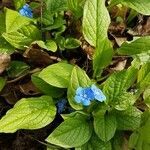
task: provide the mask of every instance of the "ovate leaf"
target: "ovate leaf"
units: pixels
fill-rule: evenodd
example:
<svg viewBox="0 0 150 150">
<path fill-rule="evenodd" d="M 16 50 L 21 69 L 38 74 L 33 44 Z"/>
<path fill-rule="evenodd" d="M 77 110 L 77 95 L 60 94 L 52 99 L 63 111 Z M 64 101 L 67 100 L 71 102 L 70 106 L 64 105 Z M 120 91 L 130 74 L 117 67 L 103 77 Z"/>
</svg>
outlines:
<svg viewBox="0 0 150 150">
<path fill-rule="evenodd" d="M 93 150 L 94 147 L 94 150 L 111 150 L 111 143 L 109 142 L 105 142 L 101 141 L 95 133 L 93 133 L 92 137 L 90 139 L 87 143 L 80 147 L 74 149 L 77 150 Z"/>
<path fill-rule="evenodd" d="M 116 127 L 120 130 L 133 130 L 137 129 L 140 125 L 141 121 L 141 116 L 142 112 L 136 108 L 132 106 L 133 107 L 131 107 L 124 111 L 116 111 L 116 115 L 118 127 Z"/>
<path fill-rule="evenodd" d="M 43 127 L 47 125 L 51 122 L 52 122 L 54 118 L 56 113 L 56 109 L 51 97 L 47 96 L 41 96 L 43 97 L 29 98 L 24 98 L 17 102 L 13 108 L 9 110 L 6 114 L 0 121 L 0 132 L 9 133 L 13 133 L 20 129 L 38 129 Z"/>
<path fill-rule="evenodd" d="M 17 12 L 13 10 L 7 8 L 5 11 L 6 11 L 6 20 L 5 18 L 6 22 L 6 31 L 7 33 L 14 32 L 26 25 L 30 24 L 32 21 L 32 19 L 22 16 Z"/>
<path fill-rule="evenodd" d="M 129 42 L 124 42 L 118 50 L 119 55 L 120 54 L 127 55 L 133 55 L 142 53 L 147 52 L 150 50 L 150 36 L 145 36 L 147 37 L 142 37 L 138 39 L 133 41 L 134 42 L 127 43 Z"/>
<path fill-rule="evenodd" d="M 52 144 L 53 144 L 66 148 L 78 147 L 84 144 L 90 139 L 92 132 L 91 126 L 88 122 L 85 117 L 79 117 L 75 118 L 75 117 L 73 118 L 69 118 L 65 120 L 62 124 L 58 126 L 46 140 L 48 142 Z"/>
<path fill-rule="evenodd" d="M 108 65 L 111 60 L 112 56 L 112 47 L 110 42 L 108 39 L 107 33 L 108 27 L 110 23 L 110 17 L 107 9 L 105 6 L 105 0 L 87 0 L 85 3 L 84 11 L 83 16 L 83 33 L 84 37 L 88 42 L 91 45 L 95 47 L 96 47 L 95 53 L 93 59 L 93 65 L 94 73 L 94 77 L 99 76 L 100 76 L 102 69 Z"/>
<path fill-rule="evenodd" d="M 62 96 L 64 92 L 63 89 L 57 88 L 53 86 L 51 86 L 51 85 L 47 83 L 39 77 L 38 76 L 37 74 L 33 74 L 31 77 L 31 79 L 34 85 L 43 93 L 52 97 L 56 98 L 61 96 L 61 94 Z"/>
<path fill-rule="evenodd" d="M 102 114 L 101 111 L 99 111 L 95 113 L 94 116 L 94 128 L 95 132 L 99 138 L 103 141 L 107 142 L 108 141 L 114 136 L 117 126 L 116 117 L 114 115 L 110 114 Z"/>
<path fill-rule="evenodd" d="M 135 10 L 140 13 L 146 15 L 150 15 L 150 8 L 149 10 L 150 6 L 149 0 L 142 0 L 144 1 L 138 0 L 133 0 L 135 1 L 127 0 L 112 0 L 111 3 L 111 5 L 115 5 L 120 3 Z"/>
<path fill-rule="evenodd" d="M 40 74 L 39 73 L 39 77 L 45 81 L 47 83 L 55 87 L 63 88 L 67 88 L 68 87 L 71 75 L 71 74 L 73 67 L 72 65 L 65 63 L 56 63 L 58 64 L 54 64 L 49 66 L 42 70 Z"/>
<path fill-rule="evenodd" d="M 110 23 L 110 17 L 108 11 L 105 6 L 105 0 L 87 0 L 85 3 L 84 9 L 83 20 L 83 33 L 85 38 L 88 42 L 91 45 L 96 47 L 98 43 L 97 43 L 98 41 L 96 40 L 100 39 L 102 42 L 106 37 L 107 39 L 107 33 L 108 27 Z"/>
<path fill-rule="evenodd" d="M 70 104 L 73 108 L 78 110 L 83 109 L 83 106 L 80 104 L 78 104 L 76 103 L 74 98 L 77 88 L 81 86 L 82 87 L 87 87 L 91 85 L 91 81 L 87 75 L 86 75 L 85 71 L 81 69 L 77 66 L 75 66 L 72 71 L 70 80 L 67 94 L 68 95 L 68 99 Z"/>
</svg>

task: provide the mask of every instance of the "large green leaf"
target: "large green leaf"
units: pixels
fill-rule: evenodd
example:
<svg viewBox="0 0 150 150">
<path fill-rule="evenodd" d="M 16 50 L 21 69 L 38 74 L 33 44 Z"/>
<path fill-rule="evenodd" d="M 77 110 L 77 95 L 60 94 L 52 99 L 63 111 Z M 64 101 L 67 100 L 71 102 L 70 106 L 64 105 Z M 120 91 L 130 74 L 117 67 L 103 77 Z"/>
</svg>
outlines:
<svg viewBox="0 0 150 150">
<path fill-rule="evenodd" d="M 84 116 L 79 116 L 76 118 L 69 118 L 65 120 L 62 124 L 58 126 L 46 140 L 46 141 L 59 146 L 66 148 L 78 147 L 86 143 L 90 138 L 92 133 L 92 129 L 91 126 L 86 119 L 88 119 Z"/>
<path fill-rule="evenodd" d="M 9 110 L 6 114 L 0 121 L 0 132 L 9 133 L 13 133 L 20 129 L 38 129 L 43 127 L 47 125 L 51 122 L 52 122 L 54 118 L 56 113 L 56 109 L 51 97 L 47 96 L 41 96 L 43 97 L 29 98 L 24 98 L 17 102 L 13 108 Z"/>
<path fill-rule="evenodd" d="M 77 66 L 75 66 L 72 71 L 71 76 L 70 82 L 69 84 L 68 91 L 67 93 L 69 102 L 72 107 L 77 110 L 83 109 L 83 106 L 81 104 L 77 104 L 74 99 L 75 94 L 78 87 L 87 87 L 91 85 L 91 81 L 87 75 L 86 75 L 85 71 L 81 69 Z"/>
<path fill-rule="evenodd" d="M 108 11 L 105 6 L 105 0 L 87 0 L 85 3 L 84 9 L 83 20 L 83 33 L 85 38 L 88 42 L 91 45 L 96 47 L 99 41 L 98 40 L 99 38 L 101 42 L 102 41 L 106 38 L 107 38 L 107 33 L 108 27 L 110 23 L 110 17 Z"/>
<path fill-rule="evenodd" d="M 105 142 L 101 141 L 95 133 L 93 133 L 92 137 L 90 139 L 87 143 L 80 147 L 74 149 L 77 150 L 94 150 L 92 149 L 97 150 L 111 150 L 111 143 L 109 142 Z"/>
<path fill-rule="evenodd" d="M 6 18 L 6 31 L 7 33 L 14 32 L 26 25 L 30 24 L 32 21 L 33 20 L 26 17 L 22 16 L 17 12 L 13 10 L 7 8 L 6 10 L 5 8 Z"/>
<path fill-rule="evenodd" d="M 116 116 L 118 127 L 116 127 L 120 130 L 133 130 L 137 129 L 140 125 L 141 121 L 141 116 L 142 112 L 135 107 L 131 106 L 133 107 L 131 107 L 124 111 L 116 111 Z"/>
<path fill-rule="evenodd" d="M 39 77 L 38 76 L 37 74 L 33 74 L 31 77 L 31 79 L 34 85 L 43 93 L 52 97 L 56 98 L 62 96 L 64 92 L 63 89 L 57 88 L 53 86 L 51 86 L 51 85 L 47 83 Z"/>
<path fill-rule="evenodd" d="M 136 79 L 137 75 L 138 69 L 137 69 L 132 66 L 131 67 L 127 69 L 129 70 L 125 70 L 118 72 L 117 72 L 113 74 L 106 80 L 103 88 L 103 92 L 104 92 L 107 98 L 107 100 L 108 102 L 115 101 L 115 99 L 118 95 L 119 96 L 127 90 L 133 83 Z"/>
<path fill-rule="evenodd" d="M 118 50 L 119 55 L 120 54 L 127 55 L 132 55 L 139 54 L 144 52 L 148 52 L 150 49 L 150 36 L 145 36 L 147 37 L 142 37 L 138 39 L 133 41 L 134 42 L 127 43 L 129 42 L 124 42 Z"/>
<path fill-rule="evenodd" d="M 106 142 L 110 140 L 114 135 L 117 127 L 116 117 L 114 115 L 105 113 L 104 115 L 101 111 L 102 110 L 98 111 L 95 113 L 94 114 L 94 128 L 95 132 L 97 135 L 101 140 Z"/>
<path fill-rule="evenodd" d="M 94 76 L 95 77 L 100 75 L 102 69 L 108 65 L 111 60 L 112 56 L 112 47 L 110 42 L 108 39 L 107 30 L 108 32 L 108 27 L 110 23 L 110 17 L 107 9 L 105 6 L 105 0 L 87 0 L 85 3 L 84 11 L 83 16 L 83 34 L 88 43 L 93 46 L 96 47 L 95 53 L 93 58 L 93 62 Z"/>
<path fill-rule="evenodd" d="M 38 30 L 36 26 L 32 25 L 28 25 L 23 27 L 22 28 L 15 32 L 7 33 L 3 33 L 2 35 L 10 44 L 16 48 L 21 49 L 25 49 L 25 46 L 29 46 L 34 40 L 40 40 L 41 38 L 41 34 L 39 30 Z"/>
<path fill-rule="evenodd" d="M 62 88 L 66 88 L 68 87 L 71 75 L 71 74 L 73 67 L 72 65 L 65 63 L 56 63 L 58 64 L 54 64 L 47 67 L 40 72 L 39 77 L 49 84 L 56 87 Z"/>
<path fill-rule="evenodd" d="M 149 0 L 133 0 L 135 1 L 131 0 L 111 0 L 111 5 L 115 5 L 120 3 L 135 10 L 140 13 L 146 15 L 150 15 L 150 10 L 149 7 L 150 9 L 150 4 Z"/>
</svg>

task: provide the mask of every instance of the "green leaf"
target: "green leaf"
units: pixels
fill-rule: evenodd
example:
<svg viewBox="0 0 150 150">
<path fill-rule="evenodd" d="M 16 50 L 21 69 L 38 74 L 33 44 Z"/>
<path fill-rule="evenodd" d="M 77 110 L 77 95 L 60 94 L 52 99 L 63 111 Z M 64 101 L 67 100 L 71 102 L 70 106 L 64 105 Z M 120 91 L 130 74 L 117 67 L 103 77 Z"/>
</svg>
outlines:
<svg viewBox="0 0 150 150">
<path fill-rule="evenodd" d="M 145 122 L 143 122 L 142 126 L 134 132 L 133 133 L 130 138 L 129 141 L 129 146 L 131 149 L 142 150 L 148 150 L 150 147 L 150 133 L 149 135 L 150 131 L 150 112 L 149 110 L 145 113 L 143 113 L 143 118 L 146 117 L 146 118 Z"/>
<path fill-rule="evenodd" d="M 54 118 L 56 113 L 56 109 L 51 97 L 47 96 L 40 96 L 42 97 L 30 98 L 24 98 L 17 102 L 13 108 L 9 110 L 6 114 L 0 121 L 0 132 L 3 133 L 13 133 L 20 129 L 31 129 L 29 130 L 37 129 L 41 128 L 47 125 L 51 122 L 52 122 Z"/>
<path fill-rule="evenodd" d="M 82 43 L 78 40 L 74 38 L 68 38 L 65 40 L 64 47 L 68 49 L 73 49 L 78 48 L 81 44 Z"/>
<path fill-rule="evenodd" d="M 105 142 L 101 141 L 95 133 L 93 133 L 92 137 L 90 139 L 87 143 L 80 147 L 74 149 L 77 150 L 94 150 L 92 149 L 97 150 L 111 150 L 111 143 L 109 142 Z"/>
<path fill-rule="evenodd" d="M 0 52 L 3 53 L 12 54 L 15 50 L 15 48 L 11 45 L 2 37 L 0 37 Z"/>
<path fill-rule="evenodd" d="M 29 25 L 32 21 L 32 19 L 22 16 L 17 12 L 7 8 L 5 9 L 6 13 L 6 20 L 5 18 L 6 22 L 6 33 L 15 32 L 19 29 L 23 27 L 24 26 Z"/>
<path fill-rule="evenodd" d="M 29 66 L 25 63 L 21 61 L 11 61 L 11 62 L 8 68 L 7 69 L 8 77 L 11 78 L 15 78 L 28 73 L 30 68 L 30 66 Z"/>
<path fill-rule="evenodd" d="M 115 98 L 114 99 L 110 104 L 110 105 L 116 109 L 121 111 L 124 110 L 125 110 L 134 104 L 136 100 L 136 96 L 135 96 L 132 94 L 128 92 L 124 92 L 122 93 Z"/>
<path fill-rule="evenodd" d="M 99 78 L 97 77 L 101 76 L 101 72 L 103 68 L 104 69 L 110 62 L 112 58 L 113 53 L 112 49 L 112 45 L 110 41 L 106 38 L 106 40 L 105 38 L 102 42 L 101 39 L 98 39 L 97 41 L 97 45 L 96 50 L 93 57 L 93 63 L 94 75 L 92 76 Z"/>
<path fill-rule="evenodd" d="M 57 46 L 55 42 L 56 41 L 50 40 L 45 41 L 47 42 L 41 41 L 34 41 L 33 44 L 38 44 L 40 47 L 45 49 L 49 51 L 56 52 L 57 50 Z"/>
<path fill-rule="evenodd" d="M 67 0 L 44 0 L 44 1 L 46 4 L 47 10 L 53 14 L 58 12 L 65 11 L 67 8 Z"/>
<path fill-rule="evenodd" d="M 100 76 L 101 74 L 102 69 L 108 65 L 112 58 L 112 46 L 109 40 L 108 41 L 108 37 L 107 33 L 110 22 L 110 17 L 107 9 L 105 6 L 105 0 L 87 0 L 85 3 L 84 11 L 83 16 L 83 33 L 84 37 L 88 42 L 91 45 L 95 47 L 96 47 L 95 53 L 93 57 L 93 61 L 94 77 Z"/>
<path fill-rule="evenodd" d="M 60 63 L 62 62 L 55 64 L 54 64 L 47 67 L 43 69 L 39 75 L 39 77 L 45 81 L 47 83 L 55 87 L 63 88 L 67 88 L 68 87 L 71 75 L 71 74 L 73 67 L 72 65 L 65 63 Z"/>
<path fill-rule="evenodd" d="M 144 101 L 146 105 L 150 108 L 150 87 L 146 89 L 143 94 Z"/>
<path fill-rule="evenodd" d="M 31 77 L 31 79 L 34 85 L 43 93 L 52 97 L 56 98 L 62 96 L 64 92 L 63 89 L 58 88 L 54 87 L 47 83 L 43 80 L 40 78 L 39 78 L 37 74 L 33 74 Z"/>
<path fill-rule="evenodd" d="M 83 8 L 85 1 L 86 0 L 69 0 L 67 1 L 68 3 L 68 9 L 71 10 L 71 11 L 76 19 L 80 18 L 83 14 Z"/>
<path fill-rule="evenodd" d="M 23 5 L 27 2 L 24 0 L 13 0 L 16 10 L 19 10 L 22 6 L 23 8 Z"/>
<path fill-rule="evenodd" d="M 29 26 L 25 26 L 18 30 L 19 31 L 8 33 L 3 33 L 2 35 L 10 44 L 16 48 L 21 49 L 25 49 L 25 46 L 27 46 L 31 44 L 34 40 L 38 40 L 41 39 L 41 35 L 40 31 L 35 27 L 37 26 L 31 25 L 27 25 Z"/>
<path fill-rule="evenodd" d="M 139 54 L 144 52 L 148 52 L 150 49 L 150 36 L 144 36 L 146 37 L 142 37 L 138 39 L 133 41 L 134 42 L 127 43 L 129 42 L 124 42 L 118 50 L 118 53 L 124 55 L 132 55 Z"/>
<path fill-rule="evenodd" d="M 116 5 L 120 3 L 135 10 L 140 13 L 146 15 L 150 15 L 150 8 L 149 10 L 150 6 L 149 0 L 145 0 L 141 1 L 142 0 L 133 0 L 135 1 L 127 0 L 111 0 L 111 5 L 113 5 L 111 6 Z"/>
<path fill-rule="evenodd" d="M 6 83 L 6 80 L 4 78 L 0 77 L 0 91 L 3 89 Z"/>
<path fill-rule="evenodd" d="M 150 63 L 146 63 L 148 64 L 144 64 L 141 68 L 138 73 L 138 77 L 137 82 L 138 82 L 138 86 L 141 90 L 145 90 L 146 88 L 150 86 Z"/>
<path fill-rule="evenodd" d="M 94 113 L 94 128 L 95 132 L 100 139 L 105 142 L 109 141 L 114 135 L 116 131 L 117 126 L 116 117 L 114 115 L 105 113 L 106 114 L 102 114 L 101 111 L 97 111 L 99 112 Z"/>
<path fill-rule="evenodd" d="M 79 118 L 79 116 L 76 118 L 69 118 L 67 119 L 54 130 L 46 140 L 48 142 L 52 144 L 53 144 L 66 148 L 78 147 L 84 144 L 90 139 L 92 132 L 91 126 L 87 120 L 86 120 L 87 118 L 86 117 L 81 115 Z"/>
<path fill-rule="evenodd" d="M 132 66 L 127 69 L 129 70 L 125 70 L 118 72 L 116 72 L 109 77 L 105 82 L 103 89 L 103 91 L 105 94 L 107 98 L 107 101 L 108 103 L 112 101 L 112 102 L 115 101 L 116 97 L 119 96 L 127 90 L 134 82 L 136 80 L 138 69 L 137 69 Z"/>
<path fill-rule="evenodd" d="M 107 38 L 107 33 L 108 27 L 110 23 L 110 17 L 108 11 L 105 6 L 105 0 L 87 0 L 85 3 L 84 9 L 83 20 L 83 33 L 85 38 L 88 42 L 91 45 L 97 47 L 98 42 L 99 44 L 98 38 L 101 42 L 102 41 L 106 38 Z"/>
<path fill-rule="evenodd" d="M 5 17 L 4 13 L 1 13 L 0 11 L 0 23 L 1 21 L 0 28 L 0 35 L 4 32 L 6 31 L 5 18 Z"/>
<path fill-rule="evenodd" d="M 124 111 L 116 111 L 116 115 L 117 123 L 118 127 L 116 128 L 119 130 L 133 130 L 137 129 L 140 125 L 141 121 L 141 116 L 142 112 L 135 107 L 131 106 L 133 107 L 131 107 Z"/>
<path fill-rule="evenodd" d="M 78 110 L 84 109 L 83 108 L 82 104 L 77 104 L 74 99 L 75 94 L 77 89 L 79 86 L 84 87 L 89 87 L 91 85 L 91 81 L 87 75 L 86 75 L 85 71 L 81 69 L 77 66 L 75 66 L 72 71 L 69 85 L 67 95 L 70 105 L 75 109 Z"/>
</svg>

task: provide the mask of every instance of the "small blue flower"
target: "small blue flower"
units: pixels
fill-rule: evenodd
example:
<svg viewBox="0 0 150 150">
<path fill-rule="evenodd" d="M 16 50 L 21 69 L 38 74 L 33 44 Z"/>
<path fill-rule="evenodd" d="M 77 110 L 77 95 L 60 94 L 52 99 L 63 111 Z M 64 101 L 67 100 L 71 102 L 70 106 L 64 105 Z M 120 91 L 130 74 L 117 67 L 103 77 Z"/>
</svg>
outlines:
<svg viewBox="0 0 150 150">
<path fill-rule="evenodd" d="M 93 98 L 94 100 L 94 94 L 92 90 L 90 89 L 92 88 L 87 87 L 89 88 L 84 88 L 80 87 L 78 88 L 77 88 L 75 97 L 75 101 L 78 103 L 82 103 L 85 107 L 86 106 L 90 105 L 90 102 Z"/>
<path fill-rule="evenodd" d="M 30 17 L 28 18 L 33 18 L 33 15 L 32 10 L 28 4 L 25 4 L 19 11 L 19 13 L 23 16 Z"/>
<path fill-rule="evenodd" d="M 102 102 L 106 100 L 106 96 L 104 95 L 102 91 L 93 84 L 92 83 L 91 90 L 92 90 L 94 94 L 94 98 L 99 101 Z"/>
<path fill-rule="evenodd" d="M 60 115 L 64 110 L 66 106 L 67 102 L 67 100 L 66 99 L 62 99 L 58 101 L 56 105 L 57 107 L 57 111 Z"/>
<path fill-rule="evenodd" d="M 93 84 L 91 85 L 93 86 L 85 88 L 79 87 L 77 88 L 75 97 L 74 98 L 77 103 L 80 103 L 85 106 L 89 106 L 92 100 L 93 101 L 94 99 L 99 101 L 102 102 L 106 100 L 106 98 L 102 91 Z"/>
</svg>

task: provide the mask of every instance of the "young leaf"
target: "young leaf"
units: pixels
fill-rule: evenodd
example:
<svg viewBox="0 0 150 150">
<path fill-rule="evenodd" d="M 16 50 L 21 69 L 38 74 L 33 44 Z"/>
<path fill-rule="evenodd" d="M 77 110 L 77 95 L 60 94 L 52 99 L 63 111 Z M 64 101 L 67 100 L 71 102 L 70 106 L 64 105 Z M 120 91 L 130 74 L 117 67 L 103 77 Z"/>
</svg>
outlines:
<svg viewBox="0 0 150 150">
<path fill-rule="evenodd" d="M 135 107 L 131 106 L 133 107 L 131 107 L 124 111 L 116 111 L 116 115 L 117 123 L 118 126 L 117 129 L 122 130 L 133 130 L 137 129 L 140 125 L 141 121 L 141 116 L 142 112 Z"/>
<path fill-rule="evenodd" d="M 47 10 L 51 13 L 53 14 L 58 12 L 65 11 L 67 8 L 67 0 L 44 0 L 44 1 L 46 4 Z"/>
<path fill-rule="evenodd" d="M 110 17 L 107 9 L 105 6 L 105 0 L 87 0 L 85 3 L 83 18 L 83 33 L 84 37 L 88 42 L 91 45 L 95 47 L 96 47 L 95 53 L 93 59 L 93 65 L 94 73 L 94 77 L 99 76 L 103 68 L 107 66 L 111 60 L 112 56 L 112 47 L 110 42 L 108 39 L 107 33 L 108 27 L 110 23 Z"/>
<path fill-rule="evenodd" d="M 65 41 L 64 46 L 65 48 L 70 49 L 74 49 L 80 46 L 81 44 L 82 43 L 78 40 L 74 38 L 67 38 Z"/>
<path fill-rule="evenodd" d="M 39 90 L 45 94 L 55 98 L 62 96 L 64 92 L 63 89 L 58 88 L 54 87 L 47 83 L 43 80 L 40 78 L 39 78 L 37 74 L 33 74 L 31 77 L 31 79 L 33 83 Z"/>
<path fill-rule="evenodd" d="M 47 125 L 51 122 L 52 122 L 54 118 L 56 113 L 56 109 L 51 97 L 47 96 L 40 96 L 42 97 L 30 98 L 24 98 L 17 102 L 13 108 L 9 110 L 6 114 L 0 121 L 0 132 L 9 133 L 13 133 L 20 129 L 38 129 L 43 127 Z"/>
<path fill-rule="evenodd" d="M 6 20 L 5 18 L 6 22 L 6 33 L 14 32 L 26 25 L 30 24 L 32 21 L 32 20 L 26 17 L 22 16 L 17 12 L 10 9 L 5 9 L 6 13 Z"/>
<path fill-rule="evenodd" d="M 27 2 L 25 0 L 13 0 L 16 10 L 18 10 Z"/>
<path fill-rule="evenodd" d="M 67 1 L 68 3 L 68 9 L 71 10 L 71 11 L 76 19 L 80 18 L 83 14 L 83 8 L 85 1 L 86 0 L 69 0 Z"/>
<path fill-rule="evenodd" d="M 87 143 L 80 147 L 74 149 L 77 150 L 93 150 L 94 147 L 94 150 L 111 150 L 111 144 L 109 140 L 109 142 L 105 142 L 101 141 L 95 133 L 93 133 L 92 137 L 90 139 Z"/>
<path fill-rule="evenodd" d="M 124 42 L 118 50 L 119 55 L 120 54 L 127 55 L 132 55 L 139 54 L 144 52 L 148 52 L 150 49 L 150 41 L 149 43 L 150 39 L 150 36 L 145 36 L 147 37 L 142 37 L 130 43 Z"/>
<path fill-rule="evenodd" d="M 55 42 L 56 41 L 50 40 L 45 41 L 47 42 L 41 41 L 34 41 L 33 44 L 38 44 L 40 47 L 45 49 L 49 51 L 56 52 L 57 50 L 57 46 Z"/>
<path fill-rule="evenodd" d="M 69 118 L 65 120 L 62 124 L 58 126 L 46 140 L 48 142 L 52 144 L 53 144 L 66 148 L 78 147 L 84 144 L 90 139 L 92 132 L 91 126 L 87 121 L 85 116 L 79 116 L 76 118 Z"/>
<path fill-rule="evenodd" d="M 150 8 L 149 10 L 150 6 L 149 0 L 142 0 L 144 1 L 138 0 L 133 0 L 135 1 L 127 0 L 111 0 L 111 5 L 113 5 L 111 6 L 116 5 L 120 3 L 135 10 L 140 13 L 144 15 L 150 15 Z"/>
<path fill-rule="evenodd" d="M 55 87 L 63 88 L 67 88 L 68 87 L 71 75 L 71 74 L 73 67 L 72 65 L 65 63 L 60 63 L 62 62 L 55 64 L 49 66 L 45 68 L 40 72 L 39 77 L 45 81 L 47 83 Z"/>
<path fill-rule="evenodd" d="M 83 106 L 81 104 L 77 104 L 74 99 L 75 94 L 77 89 L 79 86 L 83 87 L 87 87 L 91 85 L 91 81 L 84 71 L 78 67 L 76 66 L 75 66 L 72 71 L 69 85 L 67 94 L 68 96 L 67 95 L 70 104 L 74 109 L 78 110 L 83 109 Z"/>
</svg>

